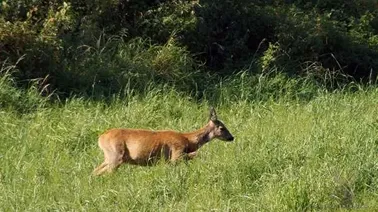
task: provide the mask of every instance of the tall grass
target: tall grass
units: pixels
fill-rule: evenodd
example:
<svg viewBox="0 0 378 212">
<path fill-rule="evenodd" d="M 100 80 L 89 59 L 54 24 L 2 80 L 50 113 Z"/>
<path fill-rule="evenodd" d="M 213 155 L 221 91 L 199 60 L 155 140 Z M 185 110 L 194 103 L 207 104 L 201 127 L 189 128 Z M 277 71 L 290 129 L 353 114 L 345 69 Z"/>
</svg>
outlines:
<svg viewBox="0 0 378 212">
<path fill-rule="evenodd" d="M 66 97 L 75 94 L 99 99 L 119 94 L 126 95 L 128 89 L 132 89 L 138 93 L 142 93 L 151 86 L 162 84 L 168 85 L 182 91 L 190 91 L 202 79 L 199 74 L 200 63 L 194 60 L 188 50 L 177 42 L 172 37 L 165 45 L 160 45 L 152 44 L 148 39 L 137 38 L 126 41 L 126 35 L 114 36 L 109 36 L 102 34 L 93 44 L 80 46 L 76 49 L 72 50 L 72 59 L 65 58 L 64 70 L 58 72 L 52 77 L 60 80 L 50 81 L 54 85 L 58 92 L 62 92 Z"/>
<path fill-rule="evenodd" d="M 50 104 L 22 114 L 14 110 L 0 110 L 0 211 L 78 210 L 101 211 L 196 211 L 200 210 L 239 211 L 314 211 L 323 210 L 330 211 L 347 209 L 378 210 L 378 121 L 377 117 L 378 91 L 374 88 L 352 92 L 317 92 L 308 86 L 313 96 L 305 101 L 290 94 L 298 83 L 281 78 L 271 81 L 260 80 L 261 93 L 256 90 L 260 86 L 251 86 L 254 79 L 243 75 L 241 78 L 222 82 L 216 89 L 207 92 L 201 102 L 167 87 L 151 89 L 144 95 L 133 95 L 126 98 L 116 98 L 111 102 L 91 101 L 78 98 L 70 98 L 63 104 Z M 202 147 L 198 157 L 187 163 L 183 162 L 176 165 L 167 164 L 163 162 L 151 167 L 124 165 L 114 174 L 101 177 L 90 176 L 93 168 L 102 162 L 103 156 L 97 145 L 97 136 L 109 128 L 124 127 L 188 131 L 197 129 L 207 122 L 209 104 L 216 106 L 218 114 L 236 138 L 234 144 L 215 141 Z M 279 99 L 275 98 L 274 85 L 280 84 L 288 86 L 281 93 L 292 97 Z M 234 82 L 244 79 L 243 84 Z M 210 97 L 211 93 L 219 97 Z"/>
<path fill-rule="evenodd" d="M 44 106 L 48 101 L 49 96 L 42 97 L 43 92 L 45 91 L 47 87 L 42 85 L 43 79 L 30 80 L 28 88 L 24 89 L 20 89 L 17 85 L 16 81 L 13 77 L 12 74 L 18 71 L 17 68 L 17 63 L 14 65 L 9 65 L 6 61 L 1 64 L 0 73 L 0 109 L 13 110 L 23 113 L 26 113 L 37 109 Z"/>
</svg>

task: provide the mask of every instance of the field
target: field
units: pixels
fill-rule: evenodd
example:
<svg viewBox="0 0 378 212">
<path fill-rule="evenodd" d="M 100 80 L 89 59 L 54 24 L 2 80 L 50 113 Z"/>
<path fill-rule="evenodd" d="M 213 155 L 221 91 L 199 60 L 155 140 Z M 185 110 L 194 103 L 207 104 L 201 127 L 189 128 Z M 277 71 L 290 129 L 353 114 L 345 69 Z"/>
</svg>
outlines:
<svg viewBox="0 0 378 212">
<path fill-rule="evenodd" d="M 11 110 L 0 111 L 0 162 L 0 211 L 111 211 L 210 211 L 313 211 L 324 210 L 329 211 L 353 209 L 378 210 L 378 93 L 374 88 L 367 91 L 326 93 L 308 101 L 286 100 L 251 102 L 244 101 L 222 102 L 216 106 L 220 118 L 237 139 L 230 143 L 215 140 L 200 149 L 198 157 L 188 162 L 183 161 L 176 165 L 159 162 L 156 166 L 146 167 L 124 165 L 114 174 L 98 177 L 91 176 L 92 171 L 104 158 L 97 145 L 97 136 L 108 128 L 124 127 L 189 131 L 199 128 L 207 122 L 209 105 L 207 101 L 198 102 L 173 91 L 150 92 L 147 96 L 136 96 L 106 103 L 73 98 L 64 104 L 37 108 L 33 111 L 21 114 Z"/>
<path fill-rule="evenodd" d="M 378 211 L 378 0 L 320 1 L 287 1 L 137 0 L 68 1 L 54 0 L 2 0 L 0 4 L 0 211 L 251 211 Z M 174 163 L 159 160 L 156 165 L 145 167 L 123 164 L 116 173 L 95 177 L 92 172 L 103 160 L 103 154 L 97 143 L 98 136 L 110 128 L 142 128 L 161 130 L 194 131 L 208 123 L 210 106 L 215 107 L 218 115 L 235 138 L 234 142 L 214 140 L 202 147 L 194 160 Z"/>
</svg>

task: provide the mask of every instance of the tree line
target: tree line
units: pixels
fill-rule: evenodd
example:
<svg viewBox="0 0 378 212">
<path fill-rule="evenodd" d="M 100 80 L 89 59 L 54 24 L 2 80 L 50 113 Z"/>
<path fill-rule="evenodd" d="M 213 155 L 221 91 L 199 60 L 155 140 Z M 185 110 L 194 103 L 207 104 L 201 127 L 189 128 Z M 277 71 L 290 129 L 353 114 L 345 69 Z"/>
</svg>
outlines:
<svg viewBox="0 0 378 212">
<path fill-rule="evenodd" d="M 158 0 L 154 1 L 140 0 L 49 0 L 2 0 L 0 7 L 0 61 L 3 66 L 16 64 L 17 70 L 12 73 L 20 87 L 27 86 L 31 79 L 39 79 L 60 95 L 82 94 L 91 95 L 96 94 L 107 95 L 117 93 L 125 87 L 142 90 L 155 84 L 167 84 L 182 90 L 201 90 L 211 81 L 243 71 L 253 74 L 282 73 L 290 77 L 309 77 L 320 81 L 328 76 L 340 81 L 376 82 L 378 62 L 378 4 L 376 0 L 287 0 L 283 1 L 275 0 Z"/>
</svg>

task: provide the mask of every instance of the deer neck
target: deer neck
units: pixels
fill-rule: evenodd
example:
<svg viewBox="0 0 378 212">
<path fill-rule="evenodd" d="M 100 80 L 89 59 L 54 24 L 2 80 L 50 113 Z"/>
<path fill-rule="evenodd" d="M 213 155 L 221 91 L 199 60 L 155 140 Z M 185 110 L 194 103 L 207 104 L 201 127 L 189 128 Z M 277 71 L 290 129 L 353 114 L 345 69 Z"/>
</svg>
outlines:
<svg viewBox="0 0 378 212">
<path fill-rule="evenodd" d="M 203 145 L 207 143 L 211 140 L 213 139 L 212 126 L 211 128 L 210 124 L 207 124 L 207 125 L 198 130 L 184 134 L 186 138 L 187 138 L 189 142 L 188 147 L 193 151 L 195 151 Z"/>
</svg>

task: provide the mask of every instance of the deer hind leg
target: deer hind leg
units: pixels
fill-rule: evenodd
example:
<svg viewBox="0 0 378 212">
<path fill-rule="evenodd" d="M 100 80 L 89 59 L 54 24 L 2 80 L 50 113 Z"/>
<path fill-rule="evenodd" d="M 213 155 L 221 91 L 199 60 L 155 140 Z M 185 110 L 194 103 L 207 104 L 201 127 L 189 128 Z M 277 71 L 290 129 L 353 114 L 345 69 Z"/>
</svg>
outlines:
<svg viewBox="0 0 378 212">
<path fill-rule="evenodd" d="M 94 175 L 101 175 L 104 171 L 104 170 L 108 164 L 107 163 L 105 160 L 103 163 L 96 168 L 94 169 L 93 174 Z"/>
<path fill-rule="evenodd" d="M 101 175 L 106 172 L 111 173 L 115 171 L 125 160 L 125 151 L 123 148 L 119 148 L 116 147 L 112 148 L 103 149 L 104 153 L 104 162 L 96 168 L 93 172 L 94 175 Z"/>
<path fill-rule="evenodd" d="M 121 149 L 118 145 L 118 147 L 114 147 L 113 149 L 107 151 L 107 155 L 106 159 L 107 166 L 103 169 L 109 173 L 111 173 L 115 171 L 121 164 L 125 162 L 125 158 L 126 158 L 125 154 L 125 150 L 123 146 Z"/>
</svg>

